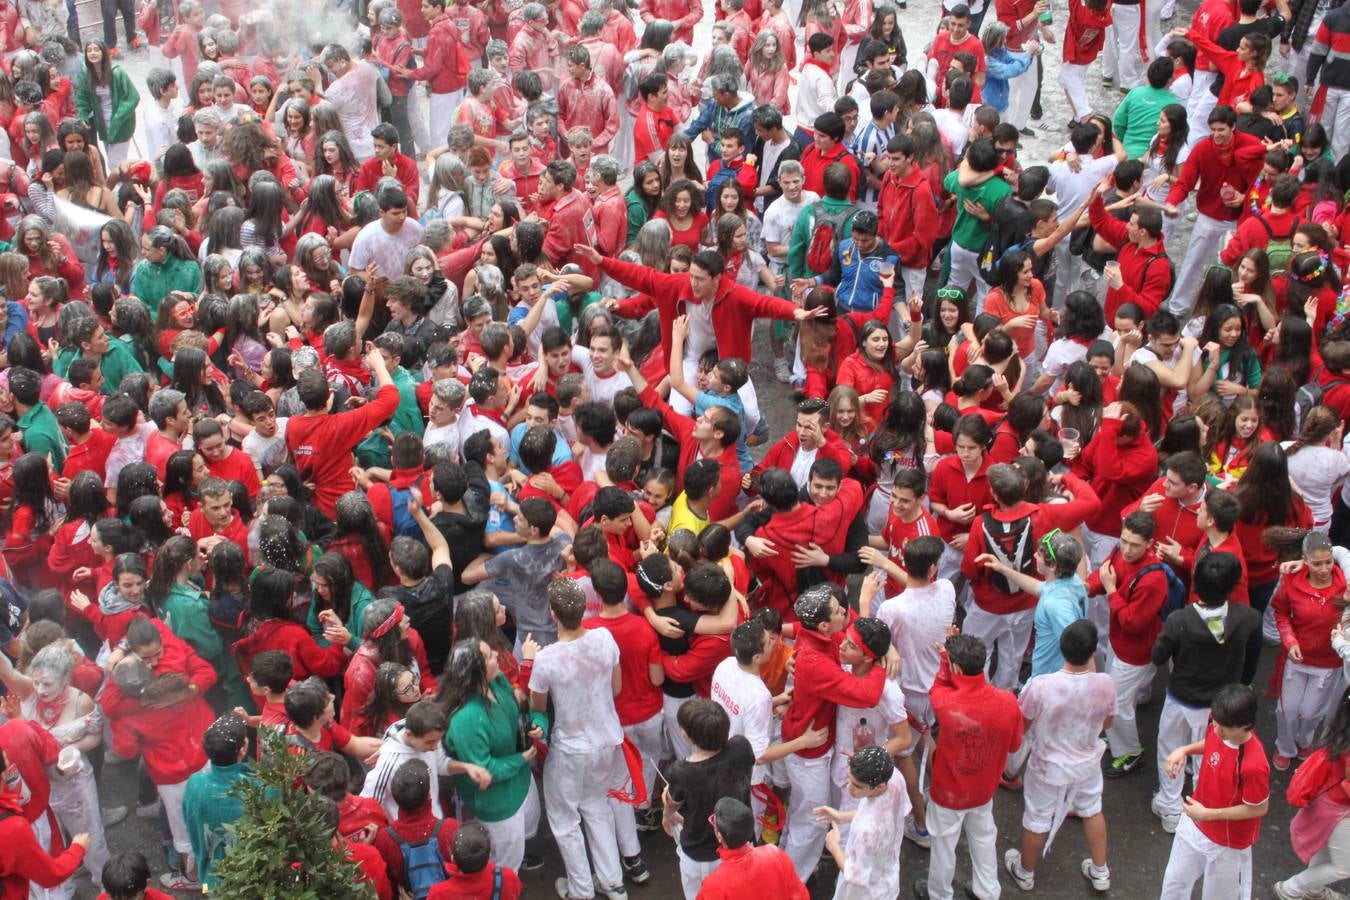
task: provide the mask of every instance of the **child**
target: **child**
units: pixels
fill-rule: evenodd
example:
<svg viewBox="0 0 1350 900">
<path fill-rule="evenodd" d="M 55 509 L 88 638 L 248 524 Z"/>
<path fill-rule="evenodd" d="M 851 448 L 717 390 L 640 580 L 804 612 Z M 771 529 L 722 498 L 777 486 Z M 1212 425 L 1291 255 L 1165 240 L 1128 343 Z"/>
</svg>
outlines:
<svg viewBox="0 0 1350 900">
<path fill-rule="evenodd" d="M 831 823 L 826 839 L 826 847 L 840 872 L 834 896 L 837 900 L 886 900 L 900 895 L 900 856 L 904 822 L 910 805 L 903 776 L 898 773 L 886 749 L 874 745 L 858 749 L 848 760 L 847 796 L 858 803 L 855 811 L 842 811 L 827 806 L 816 809 L 817 816 Z M 838 825 L 852 822 L 845 849 Z"/>
<path fill-rule="evenodd" d="M 1261 614 L 1249 606 L 1228 601 L 1240 578 L 1241 565 L 1232 553 L 1212 552 L 1196 563 L 1193 580 L 1197 602 L 1169 615 L 1151 653 L 1154 666 L 1172 664 L 1158 730 L 1158 763 L 1159 789 L 1151 805 L 1166 832 L 1175 834 L 1182 819 L 1183 766 L 1172 766 L 1172 755 L 1193 746 L 1197 753 L 1204 743 L 1206 760 L 1210 756 L 1205 730 L 1210 717 L 1210 704 L 1225 685 L 1232 685 L 1240 680 L 1250 636 L 1261 628 Z M 1264 751 L 1259 750 L 1256 754 L 1266 767 Z M 1255 698 L 1250 712 L 1254 718 Z"/>
<path fill-rule="evenodd" d="M 720 495 L 723 488 L 721 481 L 721 467 L 716 459 L 699 459 L 691 463 L 686 470 L 684 480 L 684 490 L 676 497 L 669 516 L 667 533 L 683 529 L 698 535 L 710 524 L 710 507 Z"/>
<path fill-rule="evenodd" d="M 231 792 L 244 780 L 252 776 L 252 767 L 245 762 L 248 750 L 248 733 L 244 719 L 228 713 L 218 719 L 203 733 L 202 744 L 211 765 L 188 778 L 183 801 L 183 815 L 188 825 L 193 854 L 199 865 L 199 878 L 204 892 L 210 892 L 212 863 L 222 860 L 231 841 L 228 826 L 243 816 L 242 802 Z"/>
<path fill-rule="evenodd" d="M 91 603 L 81 590 L 71 591 L 68 600 L 71 608 L 85 617 L 93 626 L 95 633 L 110 647 L 116 647 L 124 638 L 131 623 L 136 620 L 147 618 L 151 612 L 144 606 L 144 588 L 148 578 L 144 563 L 137 553 L 121 553 L 112 562 L 111 580 L 100 589 L 97 603 Z"/>
<path fill-rule="evenodd" d="M 213 107 L 222 120 L 227 126 L 233 123 L 241 111 L 241 107 L 235 103 L 237 85 L 233 79 L 226 75 L 216 75 L 212 82 L 214 103 Z"/>
<path fill-rule="evenodd" d="M 1095 672 L 1095 655 L 1098 639 L 1096 626 L 1082 618 L 1065 627 L 1058 640 L 1064 663 L 1060 670 L 1028 680 L 1018 700 L 1025 720 L 1036 726 L 1037 738 L 1033 744 L 1025 775 L 1023 824 L 1021 849 L 1006 850 L 1003 864 L 1021 891 L 1033 890 L 1036 864 L 1062 821 L 1065 809 L 1081 820 L 1091 857 L 1082 861 L 1080 869 L 1096 891 L 1110 890 L 1110 874 L 1106 862 L 1106 824 L 1102 809 L 1103 779 L 1100 762 L 1105 743 L 1097 736 L 1110 721 L 1115 703 L 1115 690 L 1110 675 Z"/>
<path fill-rule="evenodd" d="M 459 826 L 458 820 L 436 814 L 433 808 L 439 805 L 432 789 L 436 782 L 426 762 L 421 759 L 402 756 L 390 783 L 388 791 L 395 802 L 396 816 L 386 833 L 400 850 L 399 856 L 390 862 L 388 874 L 392 884 L 400 885 L 416 900 L 424 900 L 432 887 L 445 879 L 444 865 L 452 856 L 452 844 Z M 445 713 L 437 708 L 443 723 Z M 439 746 L 439 733 L 435 740 Z"/>
<path fill-rule="evenodd" d="M 259 716 L 249 716 L 242 707 L 236 707 L 234 713 L 244 719 L 250 728 L 269 728 L 284 732 L 289 721 L 285 708 L 285 695 L 293 677 L 293 667 L 290 657 L 283 650 L 267 650 L 257 654 L 250 660 L 248 673 L 245 680 L 256 701 L 261 699 Z"/>
<path fill-rule="evenodd" d="M 1240 577 L 1237 585 L 1229 595 L 1232 602 L 1249 605 L 1248 575 L 1243 546 L 1234 532 L 1241 513 L 1241 503 L 1235 495 L 1225 490 L 1207 490 L 1196 517 L 1196 524 L 1205 534 L 1195 550 L 1196 563 L 1209 553 L 1224 552 L 1234 555 L 1240 565 Z M 1188 602 L 1195 602 L 1196 596 L 1193 588 Z"/>
<path fill-rule="evenodd" d="M 646 501 L 655 511 L 655 525 L 659 525 L 668 535 L 671 530 L 669 526 L 673 515 L 672 499 L 676 482 L 674 472 L 664 468 L 657 468 L 650 471 L 643 482 L 643 496 Z M 686 491 L 687 489 L 688 470 L 686 471 Z"/>
<path fill-rule="evenodd" d="M 510 159 L 503 161 L 499 167 L 499 175 L 513 183 L 516 189 L 516 195 L 522 205 L 522 212 L 528 214 L 535 211 L 535 202 L 533 198 L 538 189 L 539 180 L 544 171 L 545 165 L 535 153 L 531 135 L 523 131 L 517 131 L 511 135 L 508 142 L 510 153 Z"/>
<path fill-rule="evenodd" d="M 876 566 L 888 575 L 887 593 L 897 594 L 905 590 L 907 584 L 915 586 L 914 582 L 908 579 L 903 563 L 904 549 L 911 542 L 919 537 L 937 535 L 937 523 L 921 502 L 926 490 L 927 478 L 923 468 L 904 468 L 895 473 L 893 480 L 890 507 L 886 523 L 881 534 L 869 537 L 869 545 L 859 549 L 859 558 L 865 565 Z"/>
<path fill-rule="evenodd" d="M 284 707 L 288 720 L 285 735 L 292 752 L 300 754 L 336 750 L 363 760 L 377 753 L 381 748 L 380 738 L 354 736 L 348 729 L 334 721 L 333 695 L 319 677 L 310 677 L 287 688 L 284 697 Z"/>
<path fill-rule="evenodd" d="M 664 827 L 672 833 L 676 813 L 684 820 L 678 839 L 681 880 L 686 900 L 694 900 L 704 880 L 720 863 L 717 839 L 710 821 L 717 801 L 729 797 L 749 806 L 751 778 L 755 760 L 750 744 L 744 736 L 729 736 L 730 723 L 726 711 L 714 701 L 695 697 L 679 707 L 677 721 L 683 737 L 694 749 L 687 758 L 674 761 L 666 771 L 667 785 L 664 794 Z"/>
<path fill-rule="evenodd" d="M 758 176 L 754 165 L 745 155 L 744 136 L 739 128 L 727 127 L 720 131 L 721 148 L 720 157 L 712 159 L 707 170 L 706 211 L 711 214 L 717 203 L 722 182 L 733 179 L 740 182 L 745 196 L 753 197 L 758 186 Z"/>
<path fill-rule="evenodd" d="M 1229 683 L 1214 695 L 1211 712 L 1213 721 L 1205 730 L 1203 739 L 1177 748 L 1166 757 L 1166 772 L 1179 782 L 1188 756 L 1199 755 L 1200 763 L 1194 793 L 1187 799 L 1184 817 L 1177 828 L 1159 896 L 1163 900 L 1178 900 L 1190 897 L 1196 881 L 1204 878 L 1204 896 L 1251 896 L 1252 848 L 1258 837 L 1262 819 L 1269 807 L 1269 764 L 1261 742 L 1254 733 L 1258 699 L 1250 686 Z"/>
<path fill-rule="evenodd" d="M 391 725 L 384 735 L 375 767 L 366 776 L 360 795 L 378 801 L 392 821 L 398 815 L 399 807 L 392 790 L 403 764 L 410 759 L 420 760 L 432 773 L 443 774 L 468 774 L 483 788 L 492 780 L 480 767 L 459 763 L 447 757 L 442 741 L 447 727 L 447 714 L 431 700 L 421 700 L 409 707 L 406 717 Z M 438 791 L 430 797 L 431 815 L 438 819 L 445 818 Z"/>
<path fill-rule="evenodd" d="M 585 126 L 577 126 L 568 131 L 565 137 L 571 160 L 576 168 L 576 183 L 583 186 L 586 181 L 585 177 L 593 152 L 593 137 L 589 128 Z"/>
<path fill-rule="evenodd" d="M 151 873 L 149 863 L 142 854 L 136 851 L 130 851 L 113 855 L 102 869 L 102 883 L 105 890 L 98 896 L 98 900 L 173 900 L 173 895 L 162 892 L 148 885 Z"/>
<path fill-rule="evenodd" d="M 492 848 L 490 836 L 486 828 L 476 822 L 468 822 L 458 829 L 451 847 L 452 861 L 446 864 L 447 880 L 431 888 L 426 900 L 460 900 L 489 897 L 499 900 L 518 900 L 523 890 L 519 877 L 514 871 L 491 862 Z"/>
</svg>

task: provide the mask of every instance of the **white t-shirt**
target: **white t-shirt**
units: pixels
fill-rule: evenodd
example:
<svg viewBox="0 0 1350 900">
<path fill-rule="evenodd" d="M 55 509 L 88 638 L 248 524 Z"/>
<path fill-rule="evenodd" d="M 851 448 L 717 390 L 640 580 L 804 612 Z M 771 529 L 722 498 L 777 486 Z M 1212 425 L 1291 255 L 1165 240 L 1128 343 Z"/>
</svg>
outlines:
<svg viewBox="0 0 1350 900">
<path fill-rule="evenodd" d="M 1024 718 L 1034 722 L 1036 738 L 1028 764 L 1029 769 L 1048 784 L 1062 786 L 1075 784 L 1092 773 L 1099 764 L 1106 743 L 1099 737 L 1105 719 L 1115 708 L 1115 686 L 1109 675 L 1095 672 L 1071 673 L 1061 670 L 1033 678 L 1027 682 L 1020 695 L 1019 702 Z"/>
<path fill-rule="evenodd" d="M 622 743 L 623 733 L 614 704 L 612 689 L 612 674 L 620 659 L 618 646 L 608 629 L 590 629 L 578 640 L 552 644 L 540 650 L 534 664 L 529 685 L 531 692 L 551 694 L 555 713 L 555 724 L 549 740 L 552 749 L 576 753 L 599 751 Z"/>
<path fill-rule="evenodd" d="M 900 855 L 904 832 L 904 821 L 911 808 L 903 775 L 898 770 L 893 772 L 884 793 L 877 797 L 861 799 L 844 845 L 845 864 L 834 895 L 835 900 L 892 900 L 900 895 Z"/>
<path fill-rule="evenodd" d="M 463 432 L 463 427 L 465 420 L 465 414 L 461 413 L 454 422 L 444 426 L 428 425 L 423 436 L 424 448 L 439 443 L 446 444 L 453 448 L 455 458 L 459 458 L 462 454 L 462 449 L 465 436 Z"/>
<path fill-rule="evenodd" d="M 757 759 L 763 754 L 772 741 L 772 695 L 760 676 L 744 671 L 733 656 L 725 659 L 716 667 L 711 684 L 711 698 L 726 710 L 730 721 L 729 736 L 741 735 L 747 739 Z M 755 765 L 752 775 L 752 784 L 765 783 L 767 766 Z"/>
<path fill-rule="evenodd" d="M 1050 177 L 1047 189 L 1055 194 L 1060 218 L 1069 215 L 1088 200 L 1092 190 L 1106 175 L 1113 172 L 1118 162 L 1114 155 L 1109 154 L 1098 158 L 1080 157 L 1080 169 L 1075 173 L 1066 162 L 1056 162 L 1049 166 Z"/>
<path fill-rule="evenodd" d="M 1322 525 L 1329 522 L 1332 514 L 1332 498 L 1337 487 L 1350 471 L 1350 458 L 1343 450 L 1318 446 L 1306 446 L 1288 458 L 1287 466 L 1290 479 L 1298 488 L 1308 506 L 1315 524 Z M 1287 450 L 1294 442 L 1286 441 L 1281 444 Z"/>
<path fill-rule="evenodd" d="M 896 725 L 907 720 L 907 715 L 903 693 L 895 681 L 887 680 L 884 684 L 882 696 L 877 705 L 868 709 L 862 709 L 839 705 L 836 712 L 835 749 L 831 763 L 831 775 L 836 785 L 842 786 L 847 785 L 848 757 L 857 749 L 854 744 L 854 729 L 864 718 L 873 730 L 875 743 L 879 746 L 889 740 L 891 729 Z"/>
<path fill-rule="evenodd" d="M 510 443 L 509 433 L 505 427 L 495 419 L 478 413 L 472 401 L 468 401 L 458 421 L 462 436 L 461 443 L 469 437 L 485 429 L 498 439 L 503 447 L 509 447 Z M 424 434 L 424 447 L 426 442 Z"/>
<path fill-rule="evenodd" d="M 286 461 L 288 453 L 285 443 L 285 437 L 288 418 L 278 418 L 277 423 L 277 432 L 270 438 L 264 438 L 255 430 L 249 433 L 241 443 L 241 448 L 253 461 L 256 467 L 265 471 L 270 471 Z"/>
<path fill-rule="evenodd" d="M 883 603 L 874 615 L 890 628 L 895 648 L 901 659 L 899 684 L 906 693 L 929 694 L 940 666 L 940 659 L 935 645 L 944 641 L 948 627 L 952 624 L 955 610 L 955 590 L 947 579 L 939 579 L 926 587 L 910 588 Z"/>
<path fill-rule="evenodd" d="M 608 376 L 601 376 L 596 373 L 590 352 L 588 348 L 577 345 L 572 348 L 572 362 L 581 368 L 588 389 L 590 402 L 602 403 L 610 406 L 615 396 L 624 389 L 633 386 L 631 379 L 626 372 L 615 370 Z"/>
<path fill-rule="evenodd" d="M 141 462 L 145 460 L 146 444 L 150 435 L 156 433 L 158 429 L 152 422 L 138 424 L 131 434 L 116 441 L 109 454 L 105 467 L 105 486 L 112 488 L 117 487 L 121 471 L 125 466 L 135 462 Z"/>
<path fill-rule="evenodd" d="M 959 156 L 964 150 L 969 140 L 969 126 L 964 120 L 963 114 L 949 108 L 933 109 L 932 114 L 939 130 L 947 139 L 951 146 L 954 156 Z"/>
<path fill-rule="evenodd" d="M 799 447 L 795 455 L 790 468 L 790 473 L 795 484 L 800 488 L 805 487 L 808 481 L 810 469 L 818 457 L 819 448 L 807 449 Z"/>
<path fill-rule="evenodd" d="M 377 84 L 380 75 L 372 64 L 360 60 L 353 60 L 352 65 L 345 74 L 330 84 L 323 96 L 335 107 L 356 158 L 362 163 L 374 155 L 373 139 L 370 132 L 379 122 L 378 95 Z M 392 273 L 382 273 L 389 277 L 394 277 Z"/>
<path fill-rule="evenodd" d="M 1171 360 L 1163 361 L 1152 348 L 1146 345 L 1135 350 L 1126 364 L 1139 364 L 1146 365 L 1152 362 L 1161 362 L 1169 369 L 1175 368 L 1181 357 L 1181 348 L 1179 344 Z M 1182 388 L 1177 391 L 1177 398 L 1174 404 L 1173 413 L 1178 413 L 1185 409 L 1188 401 L 1186 388 Z M 1197 348 L 1196 354 L 1193 358 L 1193 365 L 1201 351 Z"/>
<path fill-rule="evenodd" d="M 1051 397 L 1062 388 L 1064 381 L 1064 374 L 1070 365 L 1085 358 L 1088 348 L 1080 342 L 1066 338 L 1059 338 L 1052 342 L 1046 351 L 1042 366 L 1044 374 L 1052 376 L 1056 379 L 1048 392 Z"/>
<path fill-rule="evenodd" d="M 781 196 L 768 206 L 764 214 L 761 236 L 766 245 L 770 243 L 789 245 L 795 224 L 803 209 L 820 200 L 819 195 L 813 192 L 803 190 L 800 202 L 793 203 L 785 196 Z M 769 261 L 781 265 L 786 264 L 786 254 L 779 256 L 769 256 Z"/>
<path fill-rule="evenodd" d="M 392 279 L 402 273 L 408 252 L 421 243 L 424 229 L 415 219 L 409 218 L 404 221 L 398 234 L 390 234 L 379 219 L 369 223 L 361 229 L 353 243 L 348 267 L 353 271 L 365 269 L 372 260 L 376 263 L 378 275 Z"/>
</svg>

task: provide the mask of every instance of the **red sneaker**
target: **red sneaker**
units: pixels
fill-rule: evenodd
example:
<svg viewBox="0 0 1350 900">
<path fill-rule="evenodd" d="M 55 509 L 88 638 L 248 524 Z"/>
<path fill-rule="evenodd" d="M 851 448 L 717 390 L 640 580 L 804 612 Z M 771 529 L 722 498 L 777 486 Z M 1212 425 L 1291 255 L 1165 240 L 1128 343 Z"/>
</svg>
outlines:
<svg viewBox="0 0 1350 900">
<path fill-rule="evenodd" d="M 1282 755 L 1277 752 L 1273 755 L 1272 762 L 1272 766 L 1278 771 L 1287 771 L 1291 767 L 1292 761 L 1290 758 Z"/>
</svg>

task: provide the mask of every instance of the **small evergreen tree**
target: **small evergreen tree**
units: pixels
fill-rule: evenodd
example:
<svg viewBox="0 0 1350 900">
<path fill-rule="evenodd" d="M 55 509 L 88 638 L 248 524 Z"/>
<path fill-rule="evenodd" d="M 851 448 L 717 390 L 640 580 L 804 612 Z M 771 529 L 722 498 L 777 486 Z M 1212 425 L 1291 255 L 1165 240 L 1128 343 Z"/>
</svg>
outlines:
<svg viewBox="0 0 1350 900">
<path fill-rule="evenodd" d="M 213 865 L 213 893 L 236 900 L 369 900 L 375 896 L 373 887 L 363 879 L 359 870 L 334 844 L 321 797 L 309 794 L 300 782 L 306 758 L 289 752 L 284 737 L 269 728 L 258 732 L 264 754 L 256 769 L 257 777 L 244 780 L 233 790 L 243 806 L 243 816 L 230 827 L 234 840 L 223 860 Z"/>
</svg>

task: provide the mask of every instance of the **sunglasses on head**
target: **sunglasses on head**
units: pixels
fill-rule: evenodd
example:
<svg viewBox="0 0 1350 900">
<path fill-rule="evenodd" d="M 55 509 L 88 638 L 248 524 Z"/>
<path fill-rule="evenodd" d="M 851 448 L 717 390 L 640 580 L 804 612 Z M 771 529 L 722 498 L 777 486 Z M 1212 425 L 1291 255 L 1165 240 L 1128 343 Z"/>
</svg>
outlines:
<svg viewBox="0 0 1350 900">
<path fill-rule="evenodd" d="M 943 287 L 936 290 L 935 294 L 938 299 L 947 299 L 964 301 L 965 297 L 964 291 L 958 288 L 950 287 Z"/>
<path fill-rule="evenodd" d="M 1054 528 L 1040 539 L 1040 548 L 1047 561 L 1053 564 L 1056 560 L 1056 554 L 1053 547 L 1053 539 L 1063 533 L 1060 528 Z"/>
</svg>

